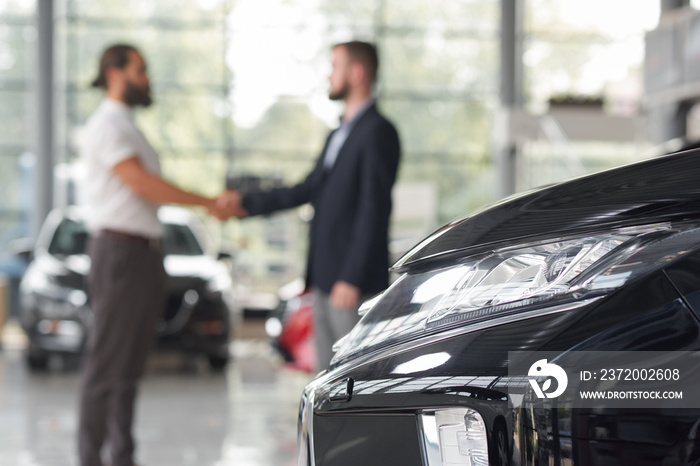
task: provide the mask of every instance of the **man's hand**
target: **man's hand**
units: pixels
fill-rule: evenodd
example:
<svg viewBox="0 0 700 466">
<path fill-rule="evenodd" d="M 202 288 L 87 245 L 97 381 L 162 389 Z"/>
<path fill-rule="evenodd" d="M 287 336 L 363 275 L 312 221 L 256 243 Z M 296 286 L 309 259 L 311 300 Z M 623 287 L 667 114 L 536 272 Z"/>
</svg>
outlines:
<svg viewBox="0 0 700 466">
<path fill-rule="evenodd" d="M 214 217 L 221 221 L 228 220 L 231 216 L 228 212 L 220 208 L 219 209 L 218 197 L 209 201 L 205 206 L 206 209 L 209 214 Z"/>
<path fill-rule="evenodd" d="M 247 211 L 241 206 L 241 196 L 238 191 L 230 190 L 223 193 L 216 199 L 214 201 L 212 205 L 207 208 L 210 214 L 221 220 L 226 220 L 232 217 L 242 218 L 248 215 Z"/>
<path fill-rule="evenodd" d="M 337 281 L 334 285 L 331 291 L 330 298 L 330 304 L 334 307 L 340 309 L 353 310 L 357 307 L 361 292 L 360 288 L 343 281 Z"/>
</svg>

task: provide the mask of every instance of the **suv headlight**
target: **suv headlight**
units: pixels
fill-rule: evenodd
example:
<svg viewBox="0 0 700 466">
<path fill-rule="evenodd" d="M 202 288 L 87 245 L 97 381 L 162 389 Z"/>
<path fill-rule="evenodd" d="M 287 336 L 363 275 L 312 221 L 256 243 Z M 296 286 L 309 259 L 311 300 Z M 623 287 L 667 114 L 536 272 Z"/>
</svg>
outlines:
<svg viewBox="0 0 700 466">
<path fill-rule="evenodd" d="M 657 224 L 577 237 L 559 238 L 534 243 L 505 247 L 453 261 L 452 265 L 435 270 L 405 273 L 380 296 L 362 307 L 363 317 L 354 329 L 335 345 L 334 364 L 387 345 L 460 325 L 467 325 L 499 317 L 514 320 L 533 314 L 523 312 L 601 296 L 621 287 L 635 277 L 662 266 L 700 244 L 700 228 L 696 225 Z"/>
</svg>

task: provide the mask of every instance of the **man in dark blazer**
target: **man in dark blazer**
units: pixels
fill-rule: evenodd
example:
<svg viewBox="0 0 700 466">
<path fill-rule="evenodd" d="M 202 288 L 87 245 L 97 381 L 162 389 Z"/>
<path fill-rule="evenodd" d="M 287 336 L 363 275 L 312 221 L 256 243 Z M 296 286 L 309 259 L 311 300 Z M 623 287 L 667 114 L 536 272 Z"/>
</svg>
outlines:
<svg viewBox="0 0 700 466">
<path fill-rule="evenodd" d="M 400 146 L 397 132 L 393 125 L 378 112 L 372 97 L 378 66 L 376 49 L 372 44 L 356 41 L 335 45 L 332 50 L 333 68 L 330 77 L 329 99 L 344 101 L 345 110 L 340 127 L 330 134 L 314 169 L 303 182 L 295 186 L 258 193 L 244 194 L 241 199 L 234 191 L 228 201 L 242 206 L 241 216 L 264 214 L 309 203 L 313 205 L 315 213 L 310 229 L 310 241 L 306 275 L 307 285 L 315 291 L 315 344 L 319 369 L 327 368 L 332 357 L 331 345 L 351 330 L 359 319 L 357 312 L 361 300 L 381 291 L 388 286 L 388 228 L 392 205 L 391 194 L 400 158 Z"/>
</svg>

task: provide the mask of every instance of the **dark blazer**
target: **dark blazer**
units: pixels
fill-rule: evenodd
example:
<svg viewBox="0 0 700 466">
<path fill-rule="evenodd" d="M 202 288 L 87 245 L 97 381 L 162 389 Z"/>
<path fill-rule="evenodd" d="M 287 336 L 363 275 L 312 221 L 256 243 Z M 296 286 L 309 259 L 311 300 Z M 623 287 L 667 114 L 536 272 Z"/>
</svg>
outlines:
<svg viewBox="0 0 700 466">
<path fill-rule="evenodd" d="M 337 281 L 342 280 L 360 288 L 363 294 L 379 292 L 387 287 L 389 278 L 388 234 L 389 220 L 392 206 L 391 191 L 395 180 L 400 157 L 400 146 L 397 132 L 393 125 L 378 112 L 373 103 L 365 112 L 359 115 L 342 147 L 334 164 L 330 170 L 324 168 L 324 160 L 330 136 L 313 170 L 303 182 L 295 186 L 276 189 L 267 192 L 246 194 L 243 198 L 243 205 L 250 215 L 264 214 L 301 205 L 310 202 L 316 211 L 310 227 L 310 240 L 306 274 L 307 286 L 315 286 L 328 293 Z"/>
</svg>

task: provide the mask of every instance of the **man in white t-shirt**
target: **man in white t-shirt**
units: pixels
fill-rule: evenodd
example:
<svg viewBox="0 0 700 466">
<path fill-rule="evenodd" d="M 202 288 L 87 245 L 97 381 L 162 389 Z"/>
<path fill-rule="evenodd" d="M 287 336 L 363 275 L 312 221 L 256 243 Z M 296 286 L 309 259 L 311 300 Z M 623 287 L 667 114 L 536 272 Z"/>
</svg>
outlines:
<svg viewBox="0 0 700 466">
<path fill-rule="evenodd" d="M 223 220 L 235 213 L 217 206 L 217 200 L 181 190 L 161 178 L 159 157 L 133 121 L 133 107 L 148 106 L 152 103 L 146 65 L 138 50 L 128 45 L 114 45 L 104 51 L 99 66 L 99 74 L 92 85 L 106 90 L 105 98 L 85 126 L 81 154 L 87 167 L 87 190 L 89 206 L 88 226 L 91 232 L 89 251 L 92 265 L 88 280 L 89 297 L 94 317 L 87 345 L 80 399 L 79 451 L 81 466 L 102 466 L 101 452 L 104 443 L 110 445 L 112 466 L 133 466 L 134 441 L 131 432 L 137 384 L 155 337 L 155 328 L 163 309 L 165 276 L 160 245 L 162 227 L 157 216 L 158 205 L 172 203 L 205 207 L 211 215 Z"/>
</svg>

